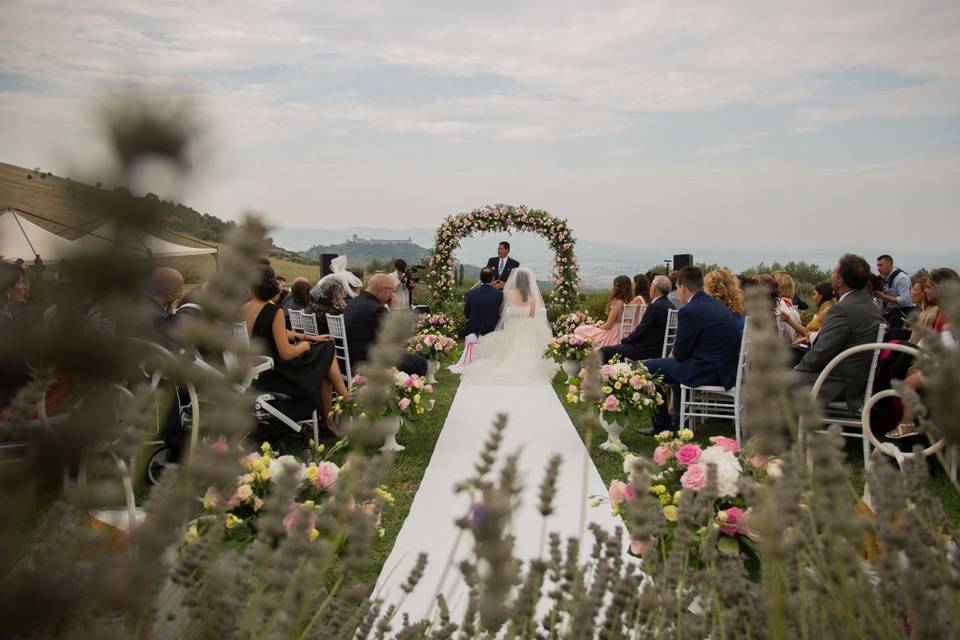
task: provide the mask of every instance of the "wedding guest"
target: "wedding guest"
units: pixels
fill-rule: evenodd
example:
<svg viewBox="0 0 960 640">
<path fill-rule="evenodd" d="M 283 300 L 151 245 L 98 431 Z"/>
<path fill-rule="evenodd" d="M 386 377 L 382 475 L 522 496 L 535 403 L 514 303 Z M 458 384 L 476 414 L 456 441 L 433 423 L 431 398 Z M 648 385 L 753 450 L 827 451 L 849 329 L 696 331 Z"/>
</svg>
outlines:
<svg viewBox="0 0 960 640">
<path fill-rule="evenodd" d="M 282 307 L 289 296 L 290 292 L 290 287 L 288 287 L 286 279 L 282 276 L 277 275 L 276 278 L 279 288 L 279 292 L 274 302 L 276 304 Z"/>
<path fill-rule="evenodd" d="M 307 278 L 301 276 L 295 278 L 291 286 L 289 295 L 286 296 L 280 306 L 285 311 L 295 310 L 301 311 L 307 308 L 313 301 L 310 292 L 311 287 Z"/>
<path fill-rule="evenodd" d="M 915 344 L 919 341 L 920 333 L 917 329 L 918 326 L 929 326 L 939 311 L 938 305 L 931 303 L 928 299 L 926 294 L 930 279 L 926 276 L 922 276 L 915 281 L 911 289 L 911 297 L 914 303 L 915 309 L 920 313 L 913 319 L 908 321 L 908 325 L 911 329 L 911 335 L 909 342 Z"/>
<path fill-rule="evenodd" d="M 260 374 L 256 383 L 262 389 L 291 396 L 292 404 L 284 410 L 294 420 L 305 420 L 320 406 L 327 428 L 335 435 L 339 435 L 336 425 L 329 415 L 332 404 L 332 390 L 344 398 L 349 397 L 334 355 L 334 346 L 328 335 L 309 336 L 287 331 L 280 307 L 272 302 L 280 290 L 272 266 L 258 266 L 259 277 L 252 289 L 252 298 L 241 307 L 250 337 L 260 339 L 267 347 L 266 353 L 274 359 L 274 368 Z"/>
<path fill-rule="evenodd" d="M 636 274 L 633 278 L 633 282 L 635 297 L 631 304 L 644 305 L 649 305 L 651 302 L 650 292 L 651 288 L 651 280 L 646 274 Z"/>
<path fill-rule="evenodd" d="M 380 326 L 388 313 L 387 305 L 391 304 L 394 294 L 393 280 L 388 274 L 378 273 L 370 277 L 367 288 L 349 301 L 343 314 L 346 328 L 351 365 L 355 367 L 366 360 L 370 348 L 376 341 Z M 409 374 L 425 375 L 427 371 L 427 362 L 423 357 L 405 353 L 402 360 L 396 368 Z"/>
<path fill-rule="evenodd" d="M 21 315 L 26 307 L 30 289 L 29 282 L 27 278 L 25 270 L 21 264 L 3 263 L 8 273 L 4 279 L 2 293 L 3 298 L 0 302 L 0 307 L 3 313 L 13 317 Z M 14 284 L 7 286 L 13 278 L 15 273 L 18 276 Z"/>
<path fill-rule="evenodd" d="M 960 281 L 960 277 L 956 271 L 947 267 L 941 267 L 931 271 L 928 276 L 925 294 L 928 304 L 936 307 L 936 311 L 929 322 L 929 326 L 935 333 L 940 334 L 948 323 L 948 319 L 945 311 L 941 303 L 939 288 L 946 282 L 956 282 Z"/>
<path fill-rule="evenodd" d="M 342 315 L 346 305 L 346 295 L 342 284 L 337 280 L 323 280 L 315 290 L 320 298 L 313 302 L 304 310 L 308 313 L 313 313 L 317 318 L 318 333 L 323 334 L 329 333 L 327 314 L 337 316 Z"/>
<path fill-rule="evenodd" d="M 809 350 L 794 369 L 802 383 L 812 386 L 819 374 L 834 357 L 848 348 L 876 341 L 879 326 L 883 321 L 880 310 L 866 291 L 871 275 L 868 263 L 860 256 L 845 253 L 839 260 L 832 273 L 832 287 L 839 300 L 824 318 L 822 327 Z M 855 412 L 862 403 L 872 355 L 868 351 L 845 359 L 831 372 L 820 389 L 819 400 L 824 403 L 840 400 L 846 401 L 849 409 Z"/>
<path fill-rule="evenodd" d="M 814 306 L 817 310 L 816 315 L 805 325 L 798 321 L 790 314 L 784 311 L 780 312 L 780 320 L 790 325 L 797 334 L 796 342 L 808 342 L 809 335 L 820 330 L 827 313 L 835 303 L 833 287 L 830 282 L 822 282 L 815 286 L 812 298 Z"/>
<path fill-rule="evenodd" d="M 668 276 L 671 282 L 673 288 L 668 297 L 674 308 L 678 310 L 682 308 L 685 304 L 677 290 L 677 271 L 671 271 Z"/>
<path fill-rule="evenodd" d="M 135 317 L 132 324 L 126 327 L 127 332 L 131 335 L 149 339 L 164 344 L 169 343 L 167 321 L 173 315 L 175 302 L 182 296 L 184 281 L 179 271 L 168 267 L 161 267 L 154 270 L 148 282 L 148 291 L 143 306 L 143 313 L 141 317 Z"/>
<path fill-rule="evenodd" d="M 407 272 L 408 266 L 406 261 L 402 259 L 397 259 L 394 263 L 394 272 L 391 274 L 396 283 L 395 308 L 400 309 L 411 309 L 412 291 L 415 285 Z"/>
<path fill-rule="evenodd" d="M 671 357 L 645 360 L 644 364 L 653 375 L 663 375 L 664 385 L 670 385 L 673 391 L 674 417 L 679 419 L 680 385 L 695 386 L 712 385 L 730 389 L 735 385 L 740 343 L 740 332 L 733 314 L 724 305 L 707 295 L 703 290 L 704 279 L 701 270 L 696 267 L 685 267 L 677 273 L 677 292 L 684 305 L 678 312 L 678 327 Z M 653 425 L 655 429 L 671 429 L 672 425 L 666 401 L 655 416 Z"/>
<path fill-rule="evenodd" d="M 634 298 L 632 281 L 627 275 L 621 275 L 614 278 L 611 296 L 607 304 L 607 318 L 605 322 L 592 325 L 583 325 L 576 327 L 575 332 L 579 336 L 592 340 L 595 349 L 607 346 L 612 346 L 620 343 L 621 335 L 621 321 L 624 305 L 631 303 Z"/>
<path fill-rule="evenodd" d="M 738 280 L 732 272 L 724 267 L 707 273 L 704 277 L 704 292 L 724 305 L 734 314 L 742 335 L 745 320 L 744 311 L 745 307 L 743 294 Z"/>
<path fill-rule="evenodd" d="M 662 355 L 668 312 L 673 307 L 667 296 L 672 289 L 669 277 L 662 275 L 655 275 L 648 294 L 651 301 L 636 328 L 617 345 L 600 348 L 602 362 L 607 363 L 615 355 L 619 355 L 623 358 L 634 360 L 644 360 Z"/>
<path fill-rule="evenodd" d="M 914 304 L 911 294 L 911 281 L 910 276 L 900 269 L 895 267 L 893 259 L 889 254 L 883 254 L 877 258 L 876 263 L 877 270 L 883 279 L 882 286 L 874 293 L 878 300 L 882 302 L 882 311 L 890 329 L 902 329 L 904 321 L 914 309 Z"/>
<path fill-rule="evenodd" d="M 464 297 L 464 314 L 467 320 L 465 330 L 466 335 L 474 334 L 478 337 L 494 331 L 500 319 L 503 296 L 502 291 L 491 286 L 495 276 L 494 269 L 485 266 L 480 272 L 480 285 L 467 291 Z"/>
</svg>

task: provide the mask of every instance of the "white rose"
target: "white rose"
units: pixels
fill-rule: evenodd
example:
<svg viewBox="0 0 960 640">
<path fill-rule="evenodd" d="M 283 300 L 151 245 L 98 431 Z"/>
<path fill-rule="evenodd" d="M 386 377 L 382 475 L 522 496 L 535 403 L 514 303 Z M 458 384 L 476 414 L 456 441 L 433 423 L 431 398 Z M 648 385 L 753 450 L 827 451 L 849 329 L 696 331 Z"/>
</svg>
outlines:
<svg viewBox="0 0 960 640">
<path fill-rule="evenodd" d="M 284 455 L 270 461 L 269 466 L 271 478 L 275 480 L 281 475 L 288 473 L 293 473 L 297 479 L 298 482 L 302 482 L 306 474 L 306 467 L 298 461 L 291 455 Z"/>
<path fill-rule="evenodd" d="M 409 375 L 401 371 L 394 372 L 394 377 L 396 384 L 401 385 L 405 385 Z"/>
<path fill-rule="evenodd" d="M 711 446 L 704 450 L 698 462 L 706 466 L 713 464 L 717 470 L 717 488 L 719 496 L 736 496 L 739 491 L 739 479 L 742 471 L 742 467 L 734 454 L 718 446 Z"/>
<path fill-rule="evenodd" d="M 641 457 L 631 454 L 627 454 L 624 458 L 623 467 L 623 472 L 629 476 L 632 476 L 635 470 L 640 468 Z"/>
</svg>

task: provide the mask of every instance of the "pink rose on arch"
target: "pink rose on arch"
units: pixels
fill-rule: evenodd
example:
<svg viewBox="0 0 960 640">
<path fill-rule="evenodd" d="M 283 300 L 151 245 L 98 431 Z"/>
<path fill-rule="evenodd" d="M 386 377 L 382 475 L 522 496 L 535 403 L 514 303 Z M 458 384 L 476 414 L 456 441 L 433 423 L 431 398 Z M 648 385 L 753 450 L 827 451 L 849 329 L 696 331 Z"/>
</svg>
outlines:
<svg viewBox="0 0 960 640">
<path fill-rule="evenodd" d="M 733 536 L 737 533 L 744 511 L 738 507 L 730 507 L 716 516 L 715 521 L 719 526 L 722 533 L 729 536 Z"/>
<path fill-rule="evenodd" d="M 318 474 L 314 483 L 317 488 L 327 489 L 333 485 L 337 481 L 339 474 L 339 469 L 335 463 L 325 461 L 318 464 Z"/>
<path fill-rule="evenodd" d="M 411 402 L 409 398 L 403 398 L 399 401 L 398 405 L 401 410 L 404 411 L 409 407 Z"/>
<path fill-rule="evenodd" d="M 690 489 L 694 491 L 698 491 L 706 485 L 707 479 L 707 473 L 705 465 L 695 464 L 690 466 L 680 479 L 681 485 L 685 488 Z"/>
<path fill-rule="evenodd" d="M 688 466 L 696 463 L 700 458 L 702 451 L 699 446 L 692 444 L 685 444 L 676 453 L 676 459 L 681 465 Z"/>
<path fill-rule="evenodd" d="M 653 451 L 653 461 L 659 466 L 665 465 L 668 461 L 674 457 L 674 453 L 672 449 L 665 445 L 660 445 Z"/>
<path fill-rule="evenodd" d="M 740 452 L 740 447 L 736 440 L 725 436 L 717 436 L 714 440 L 715 445 L 725 450 L 735 454 Z"/>
<path fill-rule="evenodd" d="M 617 412 L 619 409 L 620 402 L 615 396 L 609 395 L 604 402 L 604 410 L 611 412 Z"/>
<path fill-rule="evenodd" d="M 623 481 L 614 479 L 611 483 L 608 492 L 608 496 L 611 503 L 614 506 L 621 504 L 625 501 L 625 489 L 626 485 Z"/>
</svg>

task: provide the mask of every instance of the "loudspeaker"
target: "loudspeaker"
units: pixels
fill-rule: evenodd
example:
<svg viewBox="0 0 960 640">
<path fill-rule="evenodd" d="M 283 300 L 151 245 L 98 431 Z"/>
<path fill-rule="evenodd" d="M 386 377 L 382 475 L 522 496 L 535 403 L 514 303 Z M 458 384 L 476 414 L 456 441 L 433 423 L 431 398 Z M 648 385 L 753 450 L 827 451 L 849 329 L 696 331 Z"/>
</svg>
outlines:
<svg viewBox="0 0 960 640">
<path fill-rule="evenodd" d="M 673 264 L 672 266 L 673 270 L 678 270 L 690 266 L 694 266 L 693 258 L 693 254 L 675 254 L 673 257 Z"/>
<path fill-rule="evenodd" d="M 324 253 L 320 255 L 319 263 L 320 267 L 320 276 L 322 277 L 330 274 L 332 271 L 330 266 L 333 259 L 337 258 L 339 254 Z"/>
</svg>

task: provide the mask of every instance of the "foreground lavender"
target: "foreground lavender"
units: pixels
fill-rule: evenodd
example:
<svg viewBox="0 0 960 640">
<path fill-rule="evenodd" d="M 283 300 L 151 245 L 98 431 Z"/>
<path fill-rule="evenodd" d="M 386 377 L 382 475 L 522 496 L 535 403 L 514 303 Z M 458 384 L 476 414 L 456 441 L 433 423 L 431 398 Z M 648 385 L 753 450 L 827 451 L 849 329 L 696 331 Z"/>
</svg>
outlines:
<svg viewBox="0 0 960 640">
<path fill-rule="evenodd" d="M 631 476 L 637 499 L 627 505 L 635 526 L 628 536 L 646 548 L 642 565 L 623 556 L 622 532 L 592 531 L 590 540 L 562 539 L 548 534 L 557 474 L 566 472 L 560 459 L 551 462 L 540 488 L 540 510 L 545 519 L 542 537 L 543 557 L 527 564 L 516 561 L 507 528 L 523 459 L 499 446 L 510 417 L 496 421 L 471 477 L 456 489 L 471 495 L 472 508 L 456 521 L 473 545 L 472 559 L 448 570 L 462 572 L 471 592 L 463 618 L 453 620 L 441 598 L 430 621 L 397 619 L 395 603 L 375 601 L 349 577 L 366 567 L 383 497 L 378 491 L 390 458 L 369 455 L 363 445 L 373 426 L 356 424 L 348 464 L 307 530 L 307 517 L 290 532 L 281 524 L 295 487 L 285 481 L 263 506 L 256 538 L 242 549 L 226 547 L 223 527 L 213 526 L 195 542 L 184 544 L 185 524 L 195 515 L 206 486 L 231 487 L 241 470 L 234 451 L 251 425 L 251 398 L 237 395 L 240 367 L 215 376 L 193 365 L 190 348 L 172 361 L 151 359 L 139 351 L 85 330 L 76 303 L 109 278 L 120 288 L 104 305 L 125 309 L 138 297 L 146 266 L 90 255 L 61 304 L 60 324 L 33 338 L 36 362 L 48 363 L 0 425 L 5 434 L 20 434 L 53 371 L 83 371 L 82 393 L 91 400 L 51 434 L 30 433 L 34 443 L 25 462 L 0 465 L 0 572 L 0 614 L 4 636 L 30 638 L 495 638 L 795 638 L 943 638 L 960 636 L 960 568 L 951 529 L 940 504 L 924 490 L 925 464 L 909 464 L 903 474 L 884 463 L 869 474 L 877 517 L 860 518 L 838 435 L 807 438 L 811 465 L 793 447 L 801 415 L 811 424 L 815 409 L 804 395 L 791 395 L 784 354 L 770 322 L 756 322 L 747 429 L 762 452 L 783 456 L 784 474 L 763 487 L 746 487 L 756 514 L 751 522 L 759 535 L 760 571 L 738 556 L 718 555 L 715 544 L 703 544 L 699 568 L 689 566 L 682 538 L 663 556 L 652 542 L 666 524 L 644 467 Z M 128 460 L 153 433 L 154 394 L 142 385 L 132 399 L 116 394 L 114 384 L 135 379 L 142 360 L 174 381 L 196 384 L 204 401 L 201 443 L 188 467 L 168 470 L 146 500 L 147 520 L 123 543 L 90 525 L 84 514 L 91 505 L 117 502 L 118 470 L 104 450 Z M 245 352 L 222 327 L 237 318 L 265 230 L 250 221 L 235 236 L 203 303 L 207 315 L 181 337 L 209 354 Z M 135 105 L 124 112 L 112 131 L 124 168 L 131 171 L 142 153 L 160 154 L 179 166 L 187 133 Z M 920 362 L 929 382 L 928 405 L 937 419 L 924 425 L 953 444 L 960 444 L 960 356 L 934 345 Z M 369 383 L 362 401 L 373 407 L 383 400 L 409 322 L 400 316 L 388 325 L 365 373 Z M 710 483 L 704 491 L 682 495 L 678 513 L 680 523 L 705 521 L 713 493 Z M 157 225 L 148 212 L 111 211 L 120 224 Z M 445 560 L 424 557 L 407 582 L 407 590 L 436 588 L 417 584 L 423 563 Z M 954 291 L 946 303 L 950 318 L 960 318 L 960 296 Z M 88 462 L 86 485 L 75 482 L 81 457 Z M 867 548 L 878 550 L 871 563 L 861 559 Z M 355 506 L 374 503 L 372 514 Z"/>
</svg>

